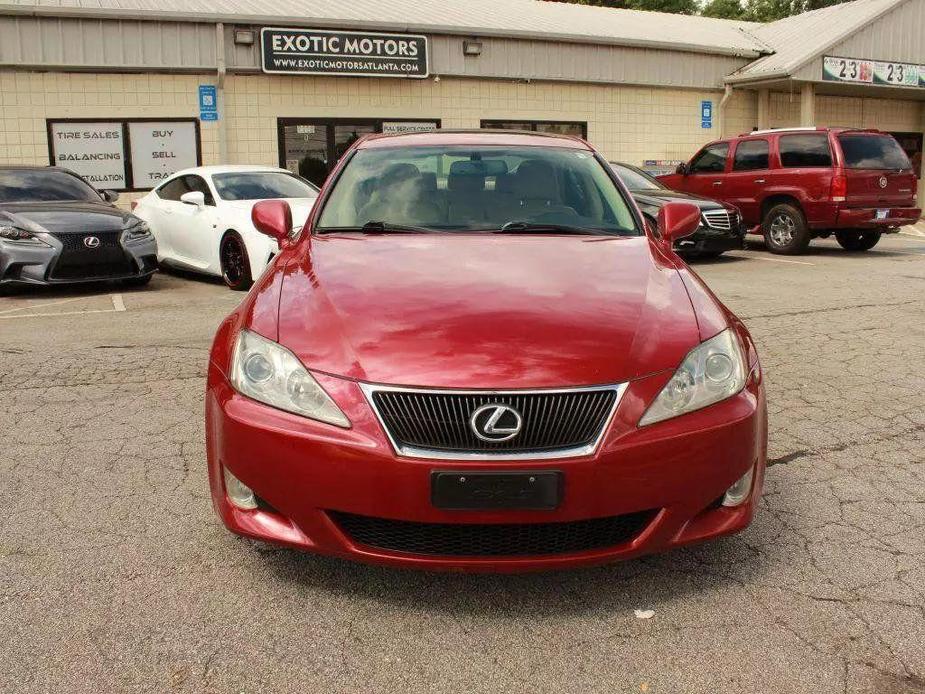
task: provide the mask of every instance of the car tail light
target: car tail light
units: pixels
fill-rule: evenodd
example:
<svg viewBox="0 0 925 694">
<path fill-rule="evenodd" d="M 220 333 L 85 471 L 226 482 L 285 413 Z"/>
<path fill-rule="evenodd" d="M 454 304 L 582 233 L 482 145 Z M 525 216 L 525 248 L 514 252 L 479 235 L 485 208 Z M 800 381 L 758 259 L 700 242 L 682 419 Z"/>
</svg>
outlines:
<svg viewBox="0 0 925 694">
<path fill-rule="evenodd" d="M 138 200 L 132 200 L 130 203 L 130 207 L 131 211 L 133 211 L 137 208 L 138 204 Z"/>
<path fill-rule="evenodd" d="M 831 183 L 830 197 L 833 202 L 843 202 L 846 200 L 847 188 L 847 178 L 844 173 L 836 173 L 833 177 Z"/>
</svg>

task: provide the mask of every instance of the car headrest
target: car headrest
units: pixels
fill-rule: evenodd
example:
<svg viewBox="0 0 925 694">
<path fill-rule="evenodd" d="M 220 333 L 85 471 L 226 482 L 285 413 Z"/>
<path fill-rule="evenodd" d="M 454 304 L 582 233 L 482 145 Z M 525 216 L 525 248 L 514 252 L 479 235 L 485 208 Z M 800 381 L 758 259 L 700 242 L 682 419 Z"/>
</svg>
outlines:
<svg viewBox="0 0 925 694">
<path fill-rule="evenodd" d="M 380 184 L 385 187 L 395 185 L 411 179 L 420 178 L 420 172 L 418 168 L 412 164 L 408 163 L 401 163 L 391 165 L 385 169 L 380 178 Z"/>
<path fill-rule="evenodd" d="M 452 168 L 447 180 L 447 186 L 449 191 L 476 192 L 484 190 L 485 184 L 485 177 L 480 175 L 470 175 L 453 173 Z"/>
<path fill-rule="evenodd" d="M 524 160 L 518 167 L 514 175 L 513 188 L 514 193 L 521 199 L 559 200 L 558 186 L 554 168 L 548 162 L 541 160 Z"/>
<path fill-rule="evenodd" d="M 435 172 L 421 172 L 421 187 L 424 192 L 432 192 L 437 190 L 437 177 Z"/>
<path fill-rule="evenodd" d="M 495 191 L 504 194 L 510 194 L 514 192 L 514 176 L 510 174 L 505 174 L 496 178 L 495 187 Z"/>
</svg>

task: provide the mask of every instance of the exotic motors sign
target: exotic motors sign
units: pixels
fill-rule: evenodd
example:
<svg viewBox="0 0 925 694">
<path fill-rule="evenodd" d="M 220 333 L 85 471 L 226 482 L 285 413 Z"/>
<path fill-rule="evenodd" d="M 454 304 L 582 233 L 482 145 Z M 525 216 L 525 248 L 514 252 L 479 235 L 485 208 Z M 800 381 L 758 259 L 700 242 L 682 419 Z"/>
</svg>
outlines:
<svg viewBox="0 0 925 694">
<path fill-rule="evenodd" d="M 354 76 L 402 77 L 425 78 L 429 75 L 427 37 L 417 35 L 370 33 L 300 29 L 272 28 L 262 28 L 261 37 L 263 71 L 267 73 Z"/>
<path fill-rule="evenodd" d="M 925 87 L 925 65 L 910 64 L 893 62 L 866 60 L 828 56 L 823 57 L 823 79 L 827 81 L 836 81 L 908 87 Z"/>
</svg>

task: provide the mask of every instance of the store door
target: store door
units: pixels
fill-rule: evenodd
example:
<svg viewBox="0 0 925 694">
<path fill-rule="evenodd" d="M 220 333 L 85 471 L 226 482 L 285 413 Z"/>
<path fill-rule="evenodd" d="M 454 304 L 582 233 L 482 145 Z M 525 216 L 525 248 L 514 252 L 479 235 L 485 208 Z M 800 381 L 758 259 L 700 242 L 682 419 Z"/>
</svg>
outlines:
<svg viewBox="0 0 925 694">
<path fill-rule="evenodd" d="M 302 119 L 286 118 L 278 120 L 280 166 L 289 170 L 320 186 L 343 154 L 357 139 L 366 134 L 380 132 L 399 132 L 432 130 L 441 126 L 438 120 L 392 120 L 386 121 L 375 119 Z"/>
</svg>

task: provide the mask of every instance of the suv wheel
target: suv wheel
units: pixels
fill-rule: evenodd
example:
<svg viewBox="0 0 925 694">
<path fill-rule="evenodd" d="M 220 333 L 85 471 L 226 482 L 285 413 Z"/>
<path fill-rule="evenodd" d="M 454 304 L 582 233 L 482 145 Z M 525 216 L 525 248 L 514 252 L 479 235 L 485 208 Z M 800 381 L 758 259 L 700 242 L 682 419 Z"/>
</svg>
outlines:
<svg viewBox="0 0 925 694">
<path fill-rule="evenodd" d="M 863 230 L 845 230 L 836 232 L 836 239 L 840 246 L 848 251 L 866 251 L 874 247 L 879 241 L 881 237 L 881 232 L 877 231 Z"/>
<path fill-rule="evenodd" d="M 806 250 L 809 244 L 811 236 L 804 217 L 800 209 L 792 204 L 782 203 L 771 207 L 764 216 L 762 223 L 762 229 L 766 245 L 769 251 L 778 254 L 799 254 Z"/>
</svg>

